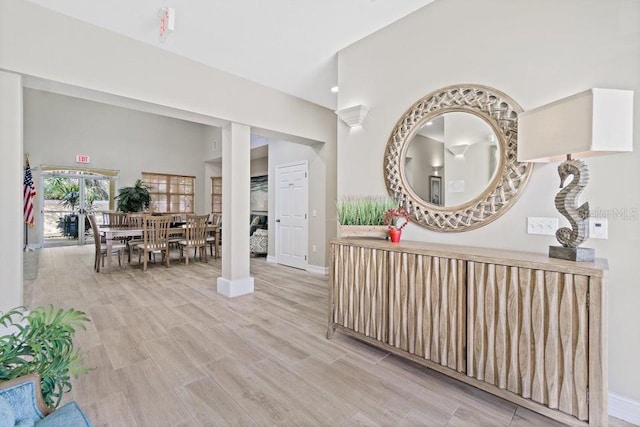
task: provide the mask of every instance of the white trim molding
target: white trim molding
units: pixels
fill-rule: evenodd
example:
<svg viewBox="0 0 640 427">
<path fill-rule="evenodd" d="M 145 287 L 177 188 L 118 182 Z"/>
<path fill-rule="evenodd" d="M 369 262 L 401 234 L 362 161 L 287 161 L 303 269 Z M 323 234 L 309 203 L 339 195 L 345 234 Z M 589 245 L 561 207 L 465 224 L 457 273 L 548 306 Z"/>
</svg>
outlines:
<svg viewBox="0 0 640 427">
<path fill-rule="evenodd" d="M 329 269 L 328 267 L 317 266 L 313 265 L 308 265 L 306 269 L 306 271 L 314 274 L 324 275 L 328 275 Z"/>
<path fill-rule="evenodd" d="M 361 126 L 369 111 L 369 107 L 362 105 L 356 105 L 354 106 L 335 111 L 339 118 L 350 127 Z"/>
<path fill-rule="evenodd" d="M 254 278 L 250 277 L 239 279 L 235 279 L 231 280 L 221 277 L 217 277 L 217 292 L 225 296 L 230 297 L 234 297 L 249 294 L 254 292 Z"/>
<path fill-rule="evenodd" d="M 277 263 L 277 258 L 275 256 L 269 255 L 268 255 L 266 259 L 268 263 Z"/>
<path fill-rule="evenodd" d="M 614 417 L 636 425 L 640 425 L 640 402 L 619 395 L 611 392 L 608 393 L 609 402 L 609 415 Z"/>
</svg>

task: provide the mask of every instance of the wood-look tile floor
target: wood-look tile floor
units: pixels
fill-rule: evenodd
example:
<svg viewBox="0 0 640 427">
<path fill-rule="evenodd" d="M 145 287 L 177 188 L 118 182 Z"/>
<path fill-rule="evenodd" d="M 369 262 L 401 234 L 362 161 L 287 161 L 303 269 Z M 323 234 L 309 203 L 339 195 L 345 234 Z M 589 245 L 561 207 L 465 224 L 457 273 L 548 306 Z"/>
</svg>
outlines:
<svg viewBox="0 0 640 427">
<path fill-rule="evenodd" d="M 330 340 L 325 339 L 327 310 L 327 278 L 270 263 L 261 258 L 251 260 L 251 273 L 255 278 L 255 294 L 230 299 L 216 293 L 216 278 L 220 275 L 221 261 L 193 262 L 186 266 L 176 260 L 167 268 L 158 263 L 144 272 L 135 264 L 121 270 L 116 267 L 112 274 L 98 274 L 93 271 L 93 246 L 52 248 L 40 250 L 38 278 L 25 281 L 25 302 L 33 306 L 51 304 L 84 310 L 93 322 L 77 335 L 77 343 L 87 354 L 87 363 L 93 370 L 73 381 L 73 389 L 65 400 L 76 400 L 97 426 L 394 426 L 554 426 L 555 422 L 525 409 L 338 333 Z M 612 426 L 626 425 L 612 418 Z"/>
</svg>

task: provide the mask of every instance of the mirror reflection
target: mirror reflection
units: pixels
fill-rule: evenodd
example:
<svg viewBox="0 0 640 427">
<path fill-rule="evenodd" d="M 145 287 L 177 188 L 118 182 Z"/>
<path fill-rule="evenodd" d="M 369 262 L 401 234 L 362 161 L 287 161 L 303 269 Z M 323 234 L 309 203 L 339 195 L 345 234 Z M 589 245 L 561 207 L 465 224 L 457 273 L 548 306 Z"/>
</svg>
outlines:
<svg viewBox="0 0 640 427">
<path fill-rule="evenodd" d="M 404 161 L 404 172 L 411 189 L 424 201 L 435 205 L 448 207 L 461 205 L 484 193 L 495 174 L 499 163 L 500 150 L 498 140 L 491 126 L 481 118 L 471 113 L 459 112 L 450 112 L 435 117 L 423 125 L 408 144 Z"/>
</svg>

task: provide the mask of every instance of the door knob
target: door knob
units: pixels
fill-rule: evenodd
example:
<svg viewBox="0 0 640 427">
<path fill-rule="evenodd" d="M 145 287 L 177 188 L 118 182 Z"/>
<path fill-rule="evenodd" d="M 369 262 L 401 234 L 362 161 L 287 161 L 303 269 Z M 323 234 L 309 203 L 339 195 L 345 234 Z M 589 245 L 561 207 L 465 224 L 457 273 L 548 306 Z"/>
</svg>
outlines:
<svg viewBox="0 0 640 427">
<path fill-rule="evenodd" d="M 280 223 L 282 221 L 280 219 L 276 219 L 275 221 L 276 223 Z"/>
</svg>

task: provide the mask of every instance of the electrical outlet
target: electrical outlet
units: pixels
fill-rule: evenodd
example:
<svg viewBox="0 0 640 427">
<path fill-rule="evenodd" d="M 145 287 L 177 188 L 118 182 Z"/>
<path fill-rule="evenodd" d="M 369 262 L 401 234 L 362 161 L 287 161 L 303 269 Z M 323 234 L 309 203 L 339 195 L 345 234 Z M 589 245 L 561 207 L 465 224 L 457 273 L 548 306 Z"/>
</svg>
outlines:
<svg viewBox="0 0 640 427">
<path fill-rule="evenodd" d="M 527 233 L 529 234 L 546 235 L 555 236 L 556 231 L 558 228 L 558 218 L 531 217 L 527 217 Z"/>
<path fill-rule="evenodd" d="M 316 246 L 317 245 L 312 245 L 312 252 L 315 253 L 317 249 Z"/>
<path fill-rule="evenodd" d="M 589 218 L 589 237 L 595 239 L 608 239 L 608 220 L 603 218 Z"/>
</svg>

